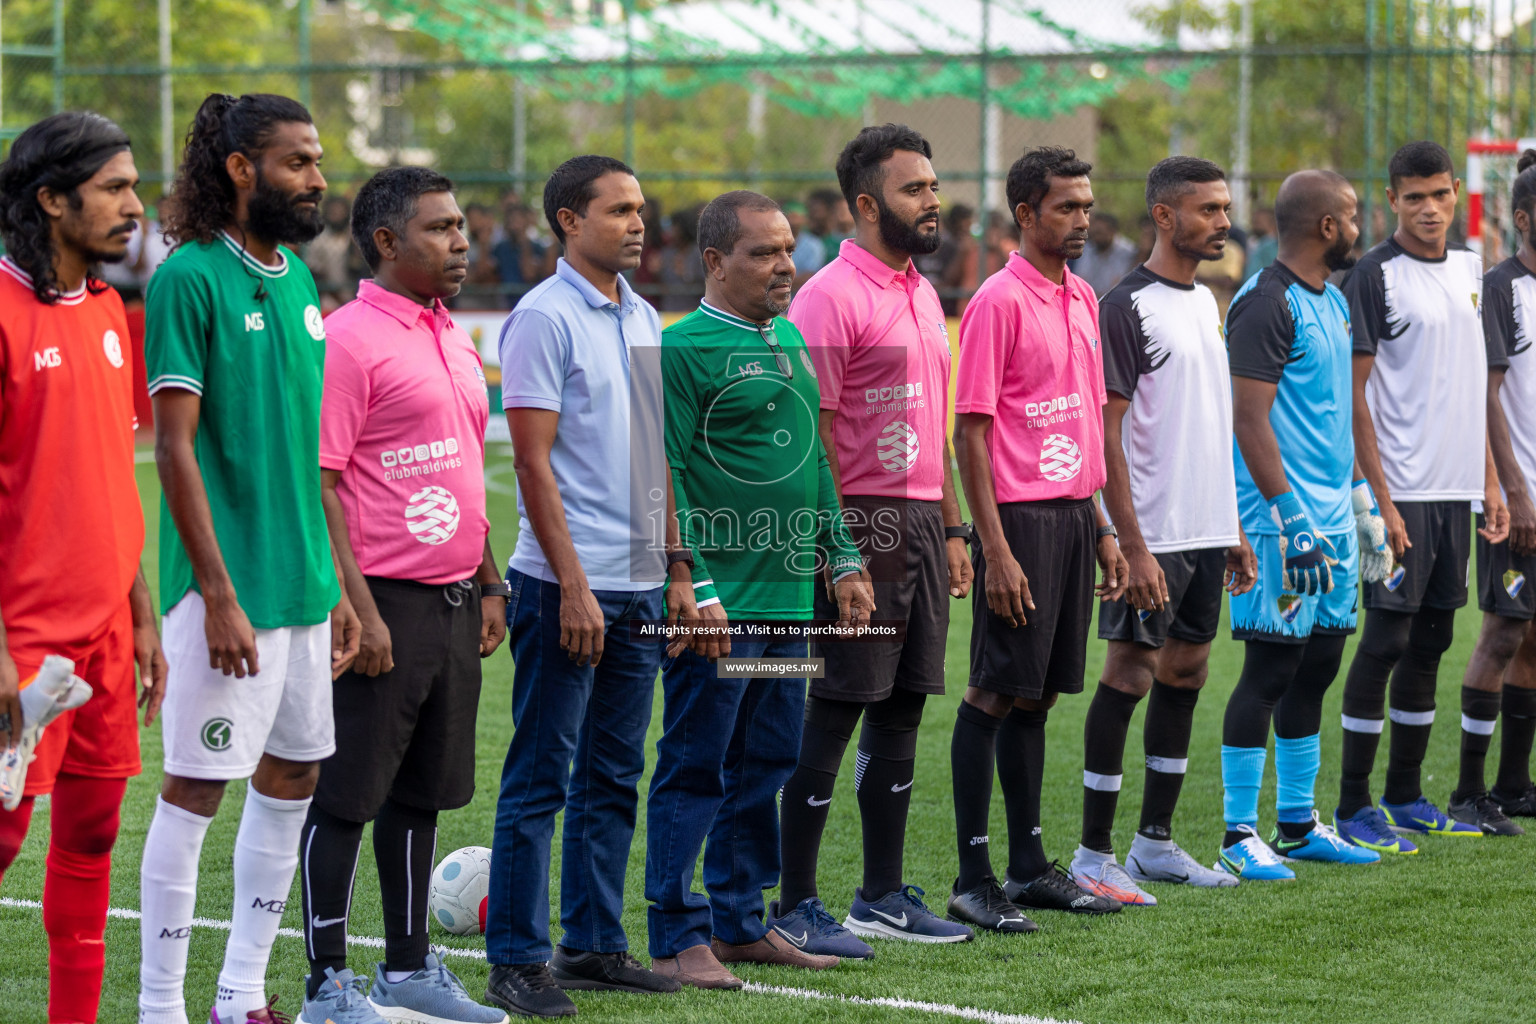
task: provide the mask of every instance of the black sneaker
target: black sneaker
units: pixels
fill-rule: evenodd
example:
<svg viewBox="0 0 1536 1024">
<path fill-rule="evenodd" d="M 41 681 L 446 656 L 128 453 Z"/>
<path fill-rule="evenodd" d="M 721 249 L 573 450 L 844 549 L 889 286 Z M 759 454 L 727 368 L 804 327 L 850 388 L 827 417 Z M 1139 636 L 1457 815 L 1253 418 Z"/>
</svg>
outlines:
<svg viewBox="0 0 1536 1024">
<path fill-rule="evenodd" d="M 1064 911 L 1083 914 L 1103 914 L 1120 912 L 1123 906 L 1119 901 L 1092 894 L 1081 888 L 1058 862 L 1054 861 L 1046 871 L 1031 881 L 1023 883 L 1007 878 L 1004 887 L 1004 893 L 1007 899 L 1021 907 Z"/>
<path fill-rule="evenodd" d="M 627 951 L 607 953 L 573 950 L 558 945 L 550 963 L 550 972 L 560 988 L 570 990 L 607 990 L 637 993 L 670 993 L 679 991 L 682 985 L 674 979 L 661 976 L 644 967 Z"/>
<path fill-rule="evenodd" d="M 1453 793 L 1446 812 L 1455 820 L 1480 828 L 1483 833 L 1491 835 L 1516 836 L 1524 834 L 1524 829 L 1512 822 L 1496 800 L 1487 791 L 1465 797 Z"/>
<path fill-rule="evenodd" d="M 577 1012 L 577 1006 L 558 986 L 546 962 L 521 965 L 492 964 L 485 995 L 487 1001 L 513 1014 L 524 1016 L 549 1017 L 574 1016 Z"/>
<path fill-rule="evenodd" d="M 1536 784 L 1532 784 L 1522 792 L 1507 794 L 1499 791 L 1496 786 L 1491 793 L 1492 797 L 1509 817 L 1536 817 Z"/>
<path fill-rule="evenodd" d="M 1005 897 L 1002 889 L 994 877 L 989 876 L 983 881 L 963 894 L 954 887 L 947 905 L 947 916 L 952 920 L 1001 933 L 1026 933 L 1038 930 L 1038 925 L 1027 917 Z"/>
</svg>

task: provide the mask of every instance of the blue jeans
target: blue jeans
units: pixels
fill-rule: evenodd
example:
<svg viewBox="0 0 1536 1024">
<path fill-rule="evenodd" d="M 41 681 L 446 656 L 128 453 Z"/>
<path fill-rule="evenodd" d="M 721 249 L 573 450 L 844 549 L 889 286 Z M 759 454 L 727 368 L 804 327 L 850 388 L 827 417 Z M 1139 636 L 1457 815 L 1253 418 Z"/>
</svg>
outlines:
<svg viewBox="0 0 1536 1024">
<path fill-rule="evenodd" d="M 512 570 L 506 577 L 513 590 L 507 608 L 509 647 L 515 663 L 513 710 L 515 730 L 504 766 L 496 817 L 486 929 L 488 961 L 503 964 L 539 963 L 551 959 L 549 890 L 550 852 L 556 815 L 564 808 L 561 883 L 562 945 L 575 950 L 615 952 L 629 948 L 621 922 L 627 861 L 637 817 L 638 795 L 662 642 L 630 638 L 632 620 L 660 620 L 664 614 L 664 587 L 638 592 L 594 591 L 606 623 L 603 656 L 597 666 L 578 666 L 560 646 L 560 586 Z"/>
<path fill-rule="evenodd" d="M 687 650 L 663 669 L 664 728 L 648 799 L 646 885 L 650 955 L 669 958 L 692 946 L 708 944 L 712 935 L 729 944 L 753 943 L 765 935 L 763 891 L 778 885 L 780 868 L 777 794 L 797 768 L 806 690 L 805 678 L 717 678 L 714 664 Z M 807 657 L 806 641 L 772 642 L 732 636 L 732 657 Z M 700 848 L 704 848 L 703 878 L 708 898 L 691 890 Z"/>
</svg>

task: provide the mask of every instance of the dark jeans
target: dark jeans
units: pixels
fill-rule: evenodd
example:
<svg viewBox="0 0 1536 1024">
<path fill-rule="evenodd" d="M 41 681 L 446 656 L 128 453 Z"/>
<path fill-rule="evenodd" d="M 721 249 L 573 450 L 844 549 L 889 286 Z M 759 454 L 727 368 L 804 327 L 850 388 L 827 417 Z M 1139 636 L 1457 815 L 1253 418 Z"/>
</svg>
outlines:
<svg viewBox="0 0 1536 1024">
<path fill-rule="evenodd" d="M 805 678 L 717 678 L 715 665 L 687 650 L 663 669 L 664 728 L 648 799 L 646 885 L 650 954 L 669 958 L 692 946 L 708 944 L 712 935 L 731 945 L 755 942 L 766 933 L 763 892 L 777 885 L 780 871 L 777 794 L 796 769 L 806 694 Z M 732 657 L 807 657 L 806 641 L 772 642 L 732 636 Z M 708 896 L 693 892 L 692 883 L 701 846 L 704 850 L 703 878 Z"/>
<path fill-rule="evenodd" d="M 515 730 L 504 766 L 496 817 L 486 931 L 489 962 L 521 965 L 551 958 L 549 891 L 550 852 L 556 814 L 565 811 L 562 841 L 561 900 L 562 945 L 576 950 L 615 952 L 629 948 L 621 923 L 626 865 L 637 818 L 638 794 L 662 641 L 630 639 L 630 621 L 663 618 L 664 587 L 635 592 L 595 591 L 606 625 L 603 657 L 597 666 L 578 666 L 560 646 L 560 586 L 514 571 L 506 576 L 513 590 L 507 608 L 509 647 L 515 663 L 513 706 Z"/>
</svg>

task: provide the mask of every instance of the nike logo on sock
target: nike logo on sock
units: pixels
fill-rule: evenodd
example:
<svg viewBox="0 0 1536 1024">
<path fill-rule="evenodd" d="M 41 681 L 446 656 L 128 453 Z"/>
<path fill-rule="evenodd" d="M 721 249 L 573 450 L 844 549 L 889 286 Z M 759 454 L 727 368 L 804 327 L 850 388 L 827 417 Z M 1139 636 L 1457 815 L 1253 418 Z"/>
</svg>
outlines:
<svg viewBox="0 0 1536 1024">
<path fill-rule="evenodd" d="M 903 785 L 891 785 L 891 792 L 898 793 L 906 790 L 910 788 L 915 780 L 908 780 L 910 781 Z"/>
<path fill-rule="evenodd" d="M 831 802 L 832 798 L 830 797 L 823 800 L 817 800 L 814 796 L 808 797 L 807 803 L 811 806 L 816 807 L 825 806 Z"/>
<path fill-rule="evenodd" d="M 311 918 L 311 926 L 313 930 L 316 930 L 346 923 L 346 917 L 340 917 L 329 919 L 321 919 L 316 916 Z"/>
</svg>

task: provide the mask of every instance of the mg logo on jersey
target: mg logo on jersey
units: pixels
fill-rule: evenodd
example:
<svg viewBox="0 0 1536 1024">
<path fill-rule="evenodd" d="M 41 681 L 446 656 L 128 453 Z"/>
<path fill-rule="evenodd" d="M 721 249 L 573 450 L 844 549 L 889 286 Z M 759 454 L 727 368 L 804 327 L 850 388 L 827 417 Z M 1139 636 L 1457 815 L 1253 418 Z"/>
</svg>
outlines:
<svg viewBox="0 0 1536 1024">
<path fill-rule="evenodd" d="M 802 348 L 798 354 L 803 366 L 812 379 L 817 379 L 817 373 L 814 364 L 808 354 L 807 350 Z"/>
<path fill-rule="evenodd" d="M 1080 473 L 1083 463 L 1083 455 L 1077 442 L 1069 436 L 1062 434 L 1050 434 L 1044 440 L 1039 457 L 1039 470 L 1045 479 L 1055 482 L 1063 482 L 1073 479 Z"/>
<path fill-rule="evenodd" d="M 447 542 L 455 535 L 461 516 L 456 498 L 445 488 L 436 485 L 426 487 L 410 496 L 404 514 L 407 527 L 417 540 L 430 545 L 437 545 Z"/>
<path fill-rule="evenodd" d="M 115 368 L 122 368 L 124 364 L 120 338 L 116 331 L 108 329 L 103 335 L 103 351 L 110 364 Z"/>
<path fill-rule="evenodd" d="M 246 332 L 263 331 L 265 328 L 263 312 L 253 312 L 245 314 L 244 319 L 245 328 Z"/>
<path fill-rule="evenodd" d="M 41 371 L 45 369 L 61 367 L 62 363 L 61 353 L 59 347 L 48 347 L 34 354 L 34 371 Z"/>
<path fill-rule="evenodd" d="M 311 304 L 306 306 L 304 313 L 304 319 L 306 328 L 314 340 L 323 341 L 326 337 L 322 314 L 316 306 Z"/>
<path fill-rule="evenodd" d="M 883 467 L 889 472 L 904 472 L 911 469 L 919 455 L 919 442 L 916 430 L 903 420 L 897 420 L 888 424 L 877 440 L 877 457 Z"/>
<path fill-rule="evenodd" d="M 208 749 L 214 751 L 223 751 L 228 749 L 232 743 L 233 724 L 228 718 L 216 717 L 205 722 L 200 733 L 201 740 Z"/>
</svg>

